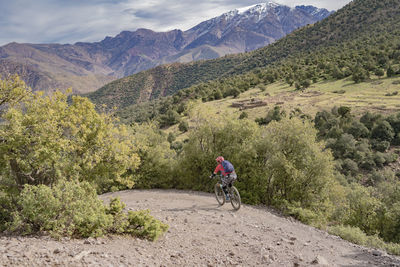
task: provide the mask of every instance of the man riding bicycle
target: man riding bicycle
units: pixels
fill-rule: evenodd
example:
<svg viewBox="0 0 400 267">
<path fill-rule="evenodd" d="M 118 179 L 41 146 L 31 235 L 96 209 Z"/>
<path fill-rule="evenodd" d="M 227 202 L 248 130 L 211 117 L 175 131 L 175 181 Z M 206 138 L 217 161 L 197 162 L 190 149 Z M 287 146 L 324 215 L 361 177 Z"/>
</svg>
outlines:
<svg viewBox="0 0 400 267">
<path fill-rule="evenodd" d="M 229 201 L 229 197 L 228 193 L 227 186 L 231 187 L 233 183 L 237 178 L 233 165 L 229 161 L 224 159 L 222 156 L 217 156 L 216 160 L 218 164 L 214 171 L 210 177 L 210 178 L 214 178 L 217 173 L 221 172 L 222 176 L 223 176 L 221 180 L 222 180 L 223 190 L 225 194 L 228 201 Z"/>
</svg>

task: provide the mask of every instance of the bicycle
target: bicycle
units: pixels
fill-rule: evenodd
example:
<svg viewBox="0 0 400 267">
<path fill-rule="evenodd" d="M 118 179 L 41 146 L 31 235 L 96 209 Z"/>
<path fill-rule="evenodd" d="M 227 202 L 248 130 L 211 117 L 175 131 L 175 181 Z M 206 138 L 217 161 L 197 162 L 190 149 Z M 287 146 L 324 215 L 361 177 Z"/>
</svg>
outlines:
<svg viewBox="0 0 400 267">
<path fill-rule="evenodd" d="M 231 204 L 235 210 L 239 210 L 241 206 L 241 200 L 239 192 L 235 186 L 231 185 L 227 187 L 229 199 L 230 199 Z M 220 177 L 219 181 L 215 184 L 214 189 L 215 194 L 217 201 L 219 204 L 221 206 L 225 204 L 227 196 L 225 194 L 223 190 L 222 179 L 222 175 L 219 175 Z"/>
</svg>

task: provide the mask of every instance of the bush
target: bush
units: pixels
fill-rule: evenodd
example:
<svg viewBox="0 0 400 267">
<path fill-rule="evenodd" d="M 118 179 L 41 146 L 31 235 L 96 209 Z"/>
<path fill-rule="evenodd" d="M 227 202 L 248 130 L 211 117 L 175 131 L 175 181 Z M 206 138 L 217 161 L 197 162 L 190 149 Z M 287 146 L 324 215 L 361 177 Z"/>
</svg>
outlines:
<svg viewBox="0 0 400 267">
<path fill-rule="evenodd" d="M 371 133 L 371 137 L 378 140 L 391 142 L 395 135 L 394 131 L 390 124 L 386 121 L 381 121 L 372 129 Z"/>
<path fill-rule="evenodd" d="M 112 199 L 107 208 L 98 197 L 94 188 L 87 182 L 62 181 L 52 188 L 44 185 L 35 186 L 27 185 L 20 195 L 17 206 L 12 214 L 12 220 L 5 224 L 8 232 L 23 234 L 48 233 L 52 236 L 58 238 L 62 236 L 66 236 L 78 238 L 85 237 L 96 237 L 111 233 L 122 234 L 128 234 L 146 239 L 155 240 L 168 229 L 168 225 L 164 224 L 150 215 L 148 210 L 142 211 L 124 213 L 125 204 L 121 202 L 119 198 Z"/>
<path fill-rule="evenodd" d="M 78 237 L 101 236 L 106 233 L 112 222 L 112 216 L 106 214 L 104 205 L 98 198 L 95 190 L 89 183 L 85 182 L 80 183 L 75 181 L 67 182 L 62 181 L 52 188 L 44 185 L 32 186 L 27 184 L 19 197 L 17 209 L 13 214 L 13 219 L 8 230 L 23 234 L 31 234 L 39 232 L 49 232 L 53 237 L 67 236 Z"/>
<path fill-rule="evenodd" d="M 328 229 L 328 233 L 339 236 L 345 240 L 347 240 L 353 243 L 365 246 L 379 249 L 383 249 L 392 254 L 400 255 L 400 244 L 392 243 L 385 243 L 382 239 L 375 235 L 371 236 L 367 235 L 357 227 L 346 226 L 340 225 L 336 225 L 338 226 L 333 226 Z"/>
<path fill-rule="evenodd" d="M 352 135 L 356 139 L 363 138 L 367 138 L 369 135 L 369 131 L 367 127 L 363 124 L 357 121 L 353 121 L 349 129 L 348 128 L 348 133 Z"/>
<path fill-rule="evenodd" d="M 239 119 L 243 119 L 248 118 L 248 113 L 246 112 L 242 112 L 239 117 Z"/>
<path fill-rule="evenodd" d="M 127 217 L 128 224 L 127 228 L 124 232 L 132 235 L 140 237 L 149 239 L 153 241 L 157 240 L 162 234 L 168 230 L 169 226 L 156 219 L 149 214 L 149 210 L 143 210 L 141 211 L 129 211 Z"/>
<path fill-rule="evenodd" d="M 179 124 L 178 129 L 182 132 L 187 132 L 189 129 L 189 124 L 185 121 L 183 121 Z"/>
</svg>

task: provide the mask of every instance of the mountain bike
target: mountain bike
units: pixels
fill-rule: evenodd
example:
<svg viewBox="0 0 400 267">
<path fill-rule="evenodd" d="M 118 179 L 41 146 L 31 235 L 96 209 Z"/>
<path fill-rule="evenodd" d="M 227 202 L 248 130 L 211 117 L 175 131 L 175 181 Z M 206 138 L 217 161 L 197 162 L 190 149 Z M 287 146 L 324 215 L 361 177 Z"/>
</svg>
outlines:
<svg viewBox="0 0 400 267">
<path fill-rule="evenodd" d="M 225 195 L 225 194 L 223 190 L 222 179 L 222 175 L 219 175 L 219 181 L 215 184 L 214 189 L 215 195 L 218 202 L 221 206 L 224 205 L 228 197 L 232 205 L 235 210 L 239 210 L 241 206 L 241 200 L 240 195 L 237 189 L 237 188 L 232 185 L 231 185 L 227 187 L 228 195 Z"/>
</svg>

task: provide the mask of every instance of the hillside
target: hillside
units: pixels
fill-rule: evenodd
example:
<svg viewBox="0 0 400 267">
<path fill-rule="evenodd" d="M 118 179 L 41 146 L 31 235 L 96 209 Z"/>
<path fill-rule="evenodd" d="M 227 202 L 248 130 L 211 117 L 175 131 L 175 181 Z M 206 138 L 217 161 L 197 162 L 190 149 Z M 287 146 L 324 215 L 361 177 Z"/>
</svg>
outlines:
<svg viewBox="0 0 400 267">
<path fill-rule="evenodd" d="M 127 210 L 150 209 L 154 216 L 170 225 L 168 233 L 158 241 L 154 242 L 126 237 L 91 238 L 82 240 L 77 239 L 56 241 L 48 238 L 24 237 L 0 237 L 0 250 L 4 257 L 0 257 L 0 265 L 8 266 L 23 265 L 102 266 L 204 266 L 236 265 L 255 266 L 266 265 L 281 266 L 399 266 L 400 258 L 388 255 L 384 252 L 355 245 L 317 229 L 302 224 L 292 219 L 283 217 L 266 208 L 253 207 L 245 205 L 237 212 L 233 212 L 229 205 L 218 207 L 216 200 L 211 194 L 186 191 L 167 190 L 163 191 L 158 190 L 142 191 L 134 190 L 102 195 L 102 199 L 107 201 L 111 197 L 119 196 L 127 205 Z"/>
<path fill-rule="evenodd" d="M 302 26 L 314 23 L 330 15 L 330 11 L 310 6 L 300 6 L 292 8 L 270 2 L 232 11 L 206 21 L 186 31 L 176 29 L 166 32 L 157 32 L 147 29 L 138 29 L 134 31 L 124 31 L 113 37 L 107 37 L 99 42 L 80 42 L 73 44 L 27 44 L 11 43 L 0 47 L 0 58 L 8 60 L 2 64 L 21 64 L 33 68 L 49 77 L 51 84 L 41 75 L 35 75 L 36 83 L 27 83 L 34 89 L 49 90 L 55 87 L 62 89 L 73 87 L 76 92 L 85 93 L 94 91 L 110 81 L 167 63 L 176 62 L 189 62 L 199 60 L 216 58 L 229 54 L 253 50 L 269 44 Z M 38 87 L 39 83 L 43 87 Z"/>
<path fill-rule="evenodd" d="M 218 59 L 179 65 L 179 68 L 172 68 L 168 65 L 161 66 L 157 69 L 124 78 L 107 85 L 89 96 L 95 103 L 120 107 L 126 107 L 129 103 L 133 104 L 143 99 L 139 97 L 143 94 L 153 99 L 157 96 L 165 96 L 197 84 L 201 85 L 193 87 L 196 92 L 194 97 L 202 97 L 203 87 L 207 87 L 211 90 L 215 90 L 223 83 L 231 89 L 235 87 L 241 90 L 240 86 L 234 85 L 243 80 L 251 86 L 266 81 L 270 72 L 278 72 L 273 79 L 310 79 L 314 77 L 318 80 L 334 78 L 332 74 L 336 65 L 346 78 L 358 70 L 354 67 L 360 66 L 374 70 L 382 55 L 384 62 L 379 63 L 379 68 L 387 68 L 389 64 L 399 64 L 399 56 L 397 51 L 400 35 L 400 2 L 393 0 L 380 1 L 374 0 L 356 0 L 322 21 L 296 31 L 266 47 L 247 53 L 228 56 Z M 154 78 L 154 72 L 161 72 L 169 79 L 160 83 L 160 79 Z M 223 82 L 200 83 L 218 79 Z M 289 75 L 296 76 L 302 75 L 311 77 L 289 77 Z M 152 81 L 152 83 L 144 85 L 143 81 Z M 243 78 L 240 74 L 246 74 L 248 77 Z M 224 87 L 221 91 L 228 90 Z"/>
</svg>

